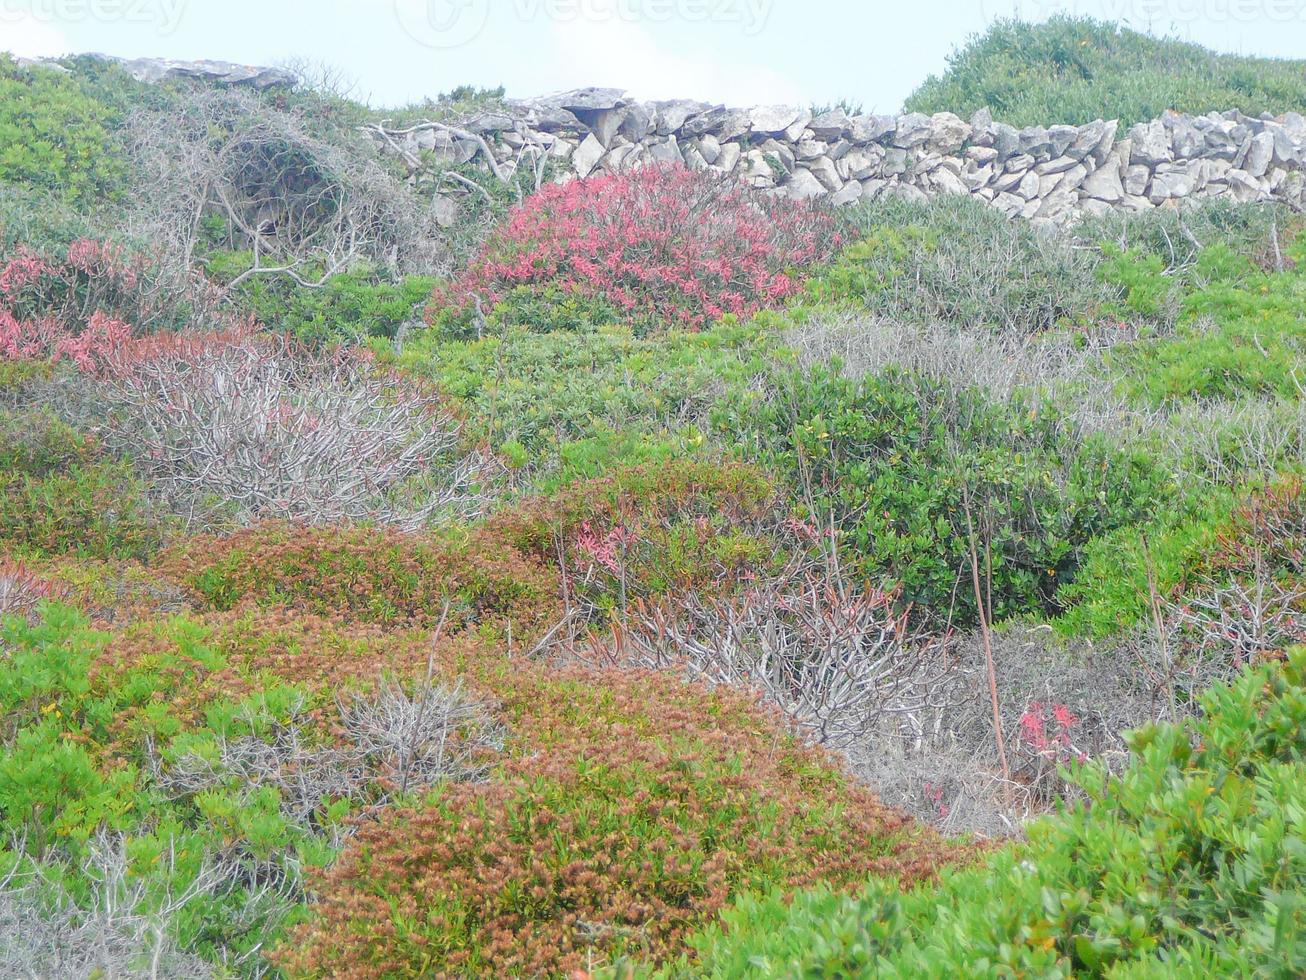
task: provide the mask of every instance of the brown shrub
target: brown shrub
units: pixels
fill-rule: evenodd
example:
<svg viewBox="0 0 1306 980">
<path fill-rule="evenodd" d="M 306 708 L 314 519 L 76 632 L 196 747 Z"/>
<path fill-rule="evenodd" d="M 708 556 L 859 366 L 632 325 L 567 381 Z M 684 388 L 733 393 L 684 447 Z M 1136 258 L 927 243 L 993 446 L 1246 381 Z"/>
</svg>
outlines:
<svg viewBox="0 0 1306 980">
<path fill-rule="evenodd" d="M 743 889 L 780 881 L 797 887 L 819 879 L 850 886 L 875 873 L 914 883 L 963 855 L 853 783 L 827 756 L 807 748 L 745 693 L 706 690 L 662 673 L 551 671 L 510 661 L 486 662 L 474 672 L 499 704 L 512 733 L 500 779 L 487 787 L 454 786 L 421 806 L 395 811 L 362 829 L 339 863 L 315 883 L 319 893 L 312 920 L 291 934 L 272 959 L 292 976 L 555 976 L 626 949 L 658 958 L 679 952 L 680 939 Z"/>
<path fill-rule="evenodd" d="M 310 528 L 272 522 L 222 537 L 201 536 L 179 543 L 161 558 L 160 568 L 208 608 L 223 611 L 247 606 L 288 608 L 349 622 L 370 623 L 403 629 L 434 626 L 448 610 L 453 629 L 474 625 L 492 630 L 507 630 L 524 639 L 557 617 L 557 578 L 542 562 L 522 555 L 489 530 L 437 537 L 350 526 Z"/>
</svg>

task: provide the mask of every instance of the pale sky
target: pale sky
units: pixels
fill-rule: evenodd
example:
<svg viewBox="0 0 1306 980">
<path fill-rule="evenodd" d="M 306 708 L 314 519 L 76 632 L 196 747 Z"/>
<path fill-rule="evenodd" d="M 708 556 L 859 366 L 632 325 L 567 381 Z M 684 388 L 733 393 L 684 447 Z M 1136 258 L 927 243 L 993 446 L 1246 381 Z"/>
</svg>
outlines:
<svg viewBox="0 0 1306 980">
<path fill-rule="evenodd" d="M 643 98 L 689 97 L 735 104 L 826 102 L 847 98 L 875 111 L 893 111 L 927 74 L 943 70 L 947 53 L 994 18 L 1015 13 L 1033 21 L 1058 12 L 1085 14 L 1156 32 L 1174 34 L 1222 51 L 1284 57 L 1306 57 L 1306 0 L 898 0 L 883 4 L 860 0 L 0 0 L 0 49 L 31 56 L 93 51 L 133 57 L 211 58 L 266 66 L 302 56 L 334 65 L 357 83 L 354 96 L 379 105 L 398 105 L 463 84 L 507 87 L 509 96 L 526 97 L 587 85 L 614 86 Z"/>
</svg>

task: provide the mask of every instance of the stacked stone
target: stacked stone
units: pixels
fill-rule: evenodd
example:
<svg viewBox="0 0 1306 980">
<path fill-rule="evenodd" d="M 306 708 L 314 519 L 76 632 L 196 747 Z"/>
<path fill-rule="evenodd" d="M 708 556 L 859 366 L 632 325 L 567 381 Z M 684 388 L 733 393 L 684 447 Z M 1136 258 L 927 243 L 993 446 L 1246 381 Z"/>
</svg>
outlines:
<svg viewBox="0 0 1306 980">
<path fill-rule="evenodd" d="M 1082 214 L 1118 210 L 1141 211 L 1189 197 L 1229 197 L 1238 201 L 1283 200 L 1300 207 L 1306 203 L 1306 119 L 1294 112 L 1277 118 L 1251 118 L 1234 111 L 1196 116 L 1173 114 L 1131 127 L 1120 140 L 1116 121 L 1017 128 L 995 121 L 983 109 L 966 121 L 953 114 L 851 115 L 837 109 L 814 116 L 806 109 L 778 105 L 741 109 L 690 101 L 636 102 L 617 90 L 590 88 L 543 99 L 515 102 L 469 118 L 454 128 L 419 128 L 396 139 L 377 137 L 380 145 L 418 162 L 427 150 L 443 163 L 469 163 L 491 153 L 501 174 L 543 158 L 551 159 L 562 179 L 620 172 L 652 163 L 679 163 L 737 177 L 754 186 L 796 199 L 825 198 L 838 205 L 888 194 L 920 199 L 940 194 L 975 195 L 1009 214 L 1061 223 Z"/>
</svg>

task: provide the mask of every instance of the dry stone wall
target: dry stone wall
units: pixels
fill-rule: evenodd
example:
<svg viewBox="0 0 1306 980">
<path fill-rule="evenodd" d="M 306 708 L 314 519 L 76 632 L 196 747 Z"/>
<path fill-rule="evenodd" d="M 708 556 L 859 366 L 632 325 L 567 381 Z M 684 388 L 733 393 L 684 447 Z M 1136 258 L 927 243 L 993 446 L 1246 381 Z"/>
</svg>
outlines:
<svg viewBox="0 0 1306 980">
<path fill-rule="evenodd" d="M 755 186 L 795 199 L 826 198 L 838 206 L 891 193 L 917 199 L 942 194 L 979 196 L 1012 216 L 1062 223 L 1079 215 L 1113 210 L 1142 211 L 1192 197 L 1228 197 L 1239 201 L 1278 200 L 1299 208 L 1306 204 L 1306 118 L 1293 112 L 1277 118 L 1251 118 L 1234 111 L 1195 116 L 1172 114 L 1122 131 L 1116 121 L 1017 128 L 993 120 L 986 110 L 964 120 L 953 114 L 849 115 L 838 109 L 817 115 L 798 107 L 772 106 L 738 109 L 692 101 L 637 102 L 617 90 L 590 88 L 542 99 L 511 102 L 453 124 L 433 122 L 399 130 L 368 128 L 382 152 L 401 155 L 415 174 L 432 163 L 478 164 L 500 176 L 550 160 L 561 180 L 617 172 L 652 163 L 678 163 L 736 176 Z"/>
<path fill-rule="evenodd" d="M 795 199 L 824 198 L 839 206 L 888 194 L 918 199 L 938 195 L 976 195 L 1012 216 L 1057 223 L 1112 210 L 1143 211 L 1193 197 L 1282 202 L 1306 209 L 1306 119 L 1299 113 L 1253 119 L 1235 110 L 1192 116 L 1172 113 L 1122 132 L 1116 121 L 1017 128 L 995 121 L 983 109 L 966 121 L 953 114 L 851 115 L 837 109 L 817 115 L 799 107 L 765 106 L 743 109 L 686 100 L 638 102 L 617 89 L 586 88 L 544 98 L 509 101 L 454 123 L 433 121 L 397 130 L 374 124 L 363 129 L 382 153 L 398 156 L 418 181 L 432 165 L 473 164 L 502 180 L 523 166 L 564 179 L 619 172 L 654 163 L 678 163 L 732 175 L 756 187 Z M 139 59 L 121 63 L 140 80 L 152 82 L 182 78 L 261 89 L 290 88 L 298 81 L 289 71 L 216 62 Z M 437 210 L 453 219 L 457 202 L 436 196 Z"/>
</svg>

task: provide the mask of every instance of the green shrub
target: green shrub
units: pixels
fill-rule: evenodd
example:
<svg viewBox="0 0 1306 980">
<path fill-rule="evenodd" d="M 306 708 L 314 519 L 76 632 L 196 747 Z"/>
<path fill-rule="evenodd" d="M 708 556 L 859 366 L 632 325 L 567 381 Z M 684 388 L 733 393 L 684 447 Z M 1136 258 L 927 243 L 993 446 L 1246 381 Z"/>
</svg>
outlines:
<svg viewBox="0 0 1306 980">
<path fill-rule="evenodd" d="M 561 464 L 561 479 L 592 476 L 613 465 L 664 453 L 676 445 L 691 453 L 704 441 L 696 426 L 704 426 L 708 411 L 721 391 L 741 389 L 766 366 L 765 353 L 772 344 L 755 325 L 728 322 L 709 332 L 674 332 L 639 339 L 623 328 L 607 328 L 597 333 L 556 332 L 541 334 L 516 326 L 478 340 L 446 341 L 435 331 L 426 331 L 406 343 L 397 363 L 409 373 L 435 381 L 441 389 L 459 401 L 472 433 L 498 447 L 510 442 L 521 446 L 538 469 L 547 470 Z"/>
<path fill-rule="evenodd" d="M 12 411 L 0 410 L 0 473 L 25 475 L 42 478 L 64 471 L 75 465 L 93 463 L 102 455 L 95 440 L 78 432 L 47 411 L 39 410 Z"/>
<path fill-rule="evenodd" d="M 724 912 L 721 922 L 690 939 L 697 959 L 645 976 L 744 977 L 924 976 L 1292 976 L 1306 971 L 1306 910 L 1299 898 L 1306 883 L 1306 650 L 1297 650 L 1285 663 L 1262 667 L 1205 695 L 1201 719 L 1140 729 L 1131 736 L 1132 764 L 1119 779 L 1092 765 L 1076 775 L 1091 802 L 1030 827 L 1029 845 L 1002 851 L 983 869 L 946 875 L 940 887 L 906 892 L 879 881 L 855 897 L 823 890 L 801 894 L 791 902 L 777 892 L 743 899 Z"/>
<path fill-rule="evenodd" d="M 98 100 L 83 87 L 78 78 L 49 69 L 23 69 L 5 55 L 0 57 L 0 181 L 43 188 L 81 207 L 93 209 L 122 193 L 126 171 L 112 135 L 118 119 L 113 108 Z"/>
<path fill-rule="evenodd" d="M 1264 272 L 1222 243 L 1201 250 L 1183 273 L 1184 284 L 1168 275 L 1160 255 L 1133 252 L 1112 254 L 1105 272 L 1125 289 L 1127 310 L 1145 317 L 1157 316 L 1168 303 L 1177 305 L 1177 322 L 1173 333 L 1117 346 L 1106 355 L 1106 368 L 1119 379 L 1123 391 L 1136 401 L 1156 406 L 1184 400 L 1236 400 L 1259 396 L 1298 398 L 1306 359 L 1306 341 L 1299 326 L 1306 314 L 1306 240 L 1300 238 L 1285 250 L 1292 267 L 1280 272 Z"/>
<path fill-rule="evenodd" d="M 978 389 L 951 390 L 946 384 L 893 371 L 855 381 L 818 367 L 810 372 L 776 376 L 777 392 L 768 406 L 744 406 L 719 418 L 720 425 L 749 432 L 760 451 L 787 475 L 796 503 L 812 500 L 833 512 L 849 552 L 865 571 L 902 586 L 904 598 L 936 617 L 973 623 L 977 613 L 971 578 L 969 542 L 973 525 L 982 573 L 990 577 L 994 617 L 1056 609 L 1058 589 L 1075 578 L 1087 544 L 1099 534 L 1143 519 L 1161 495 L 1162 477 L 1143 457 L 1112 448 L 1104 439 L 1077 440 L 1065 434 L 1062 418 L 1050 407 L 993 403 Z"/>
<path fill-rule="evenodd" d="M 163 528 L 145 500 L 144 489 L 128 463 L 98 462 L 87 465 L 75 464 L 39 477 L 16 470 L 0 471 L 0 547 L 25 555 L 78 555 L 94 558 L 145 558 L 161 545 Z"/>
<path fill-rule="evenodd" d="M 1306 101 L 1306 62 L 1224 55 L 1176 39 L 1160 38 L 1092 19 L 1058 15 L 1038 24 L 1003 18 L 950 56 L 946 73 L 930 77 L 907 98 L 907 112 L 952 112 L 965 116 L 988 106 L 996 119 L 1017 125 L 1083 124 L 1100 118 L 1120 120 L 1124 126 L 1158 117 L 1166 110 L 1197 114 L 1238 108 L 1250 116 L 1299 110 Z"/>
<path fill-rule="evenodd" d="M 1062 590 L 1058 599 L 1069 608 L 1053 622 L 1062 635 L 1101 639 L 1125 633 L 1148 620 L 1153 587 L 1159 597 L 1169 597 L 1211 551 L 1222 527 L 1226 525 L 1234 506 L 1234 495 L 1228 491 L 1206 492 L 1182 507 L 1160 509 L 1146 525 L 1117 528 L 1086 543 L 1077 577 Z"/>
<path fill-rule="evenodd" d="M 421 311 L 435 283 L 433 277 L 411 276 L 392 283 L 365 270 L 334 275 L 320 288 L 311 289 L 298 286 L 290 280 L 255 277 L 238 286 L 234 300 L 253 313 L 262 326 L 291 335 L 306 344 L 317 345 L 347 342 L 358 343 L 374 337 L 394 339 L 404 323 L 421 319 Z M 252 257 L 247 253 L 225 253 L 209 257 L 209 272 L 221 283 L 232 269 L 236 274 L 250 267 Z"/>
<path fill-rule="evenodd" d="M 1062 324 L 1092 321 L 1102 306 L 1116 298 L 1117 290 L 1094 275 L 1098 258 L 1064 238 L 1040 236 L 1027 222 L 1012 220 L 981 200 L 949 198 L 917 203 L 889 198 L 851 208 L 844 216 L 858 239 L 807 284 L 806 298 L 819 303 L 863 307 L 882 316 L 914 323 L 1003 331 L 1021 337 Z"/>
</svg>

